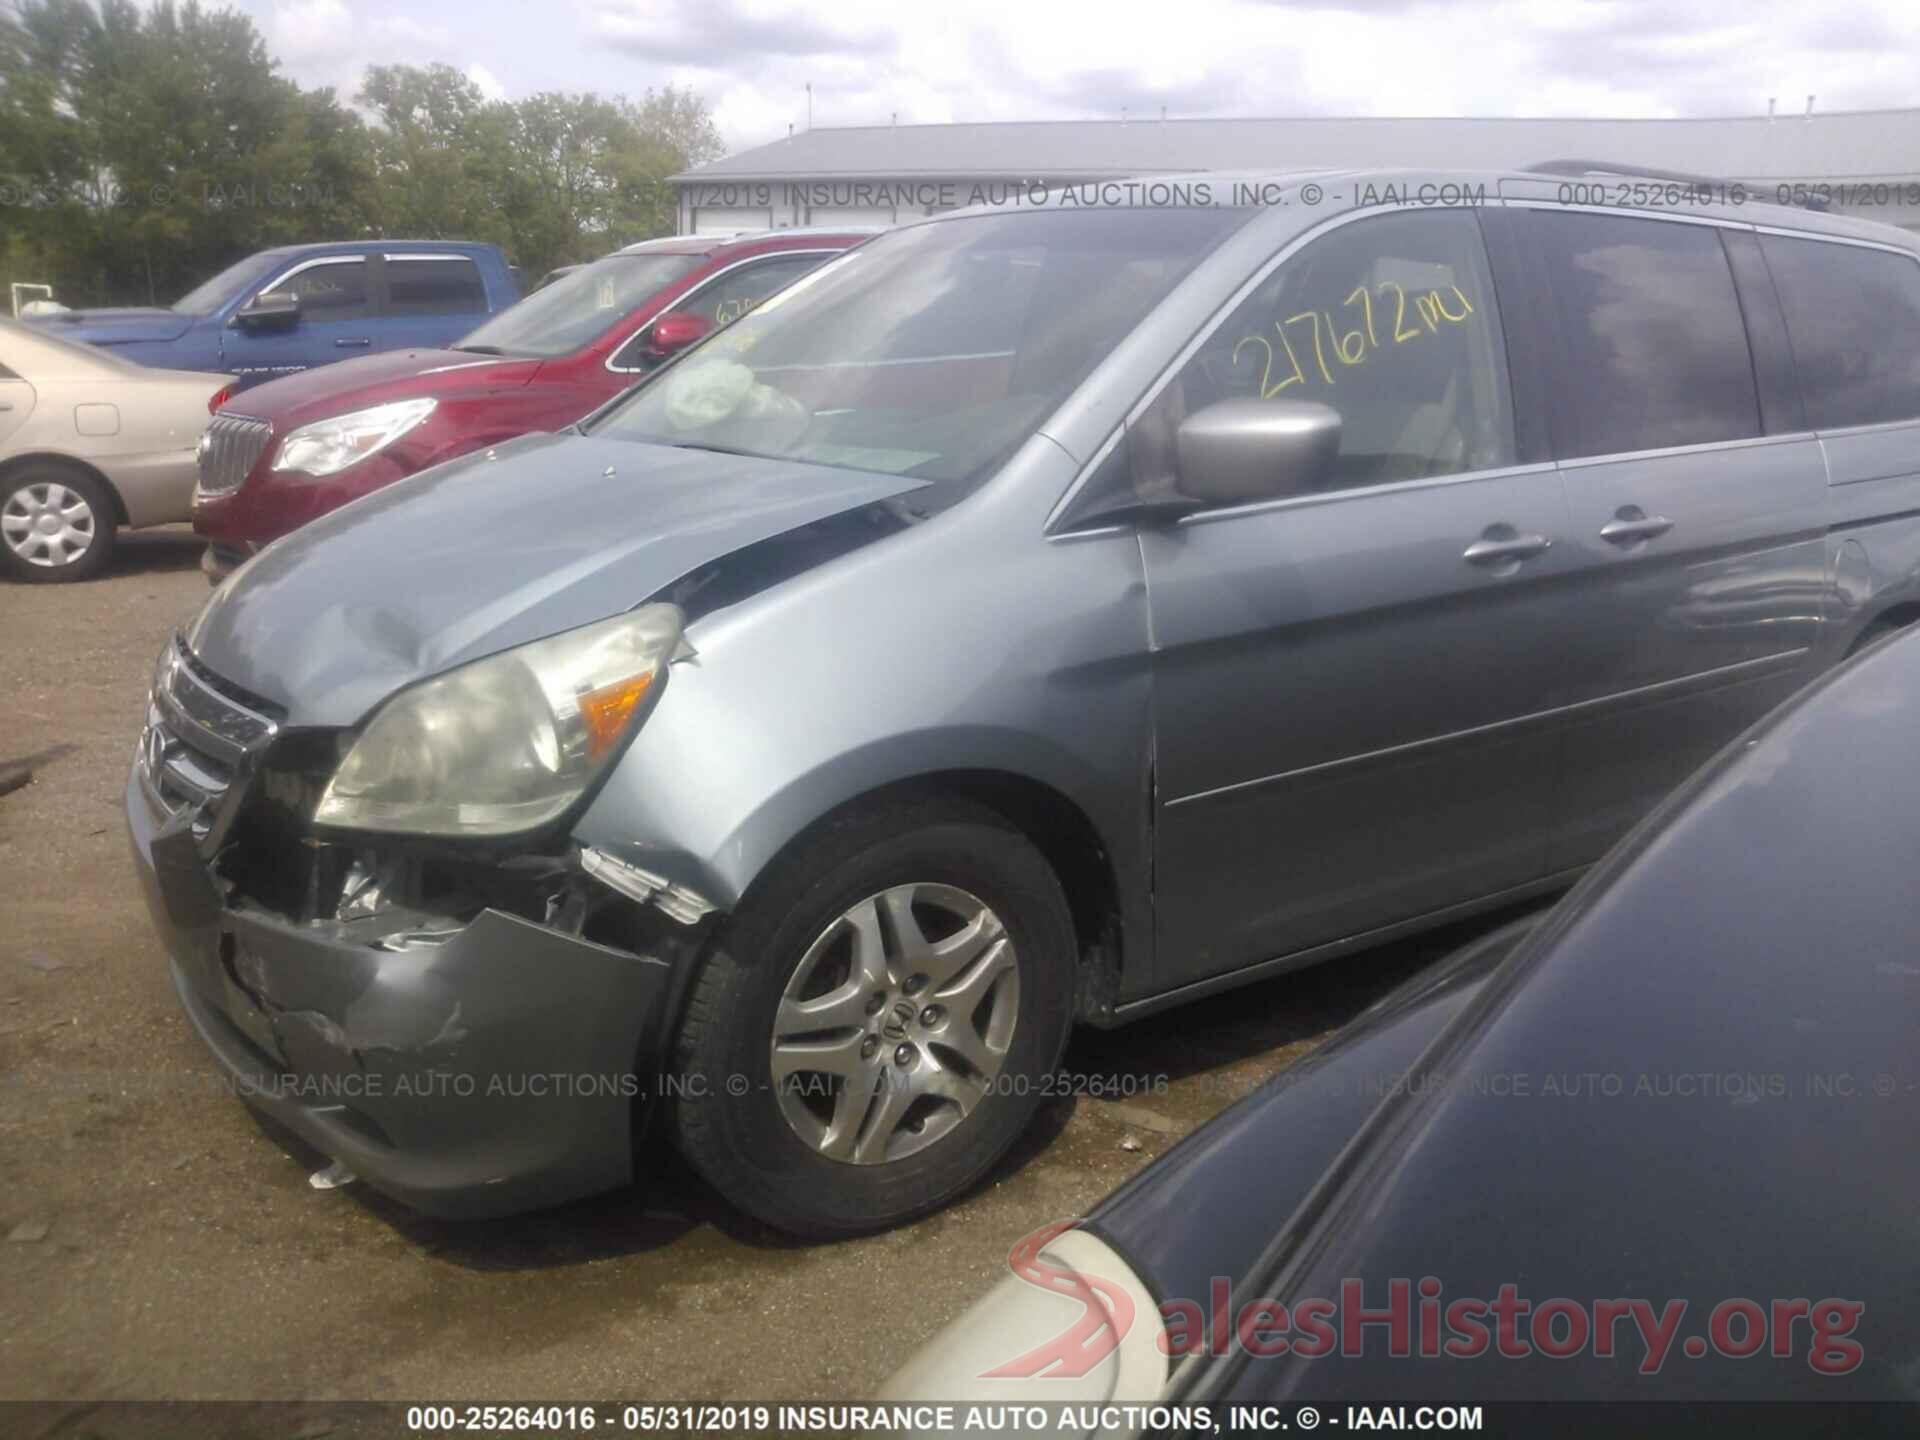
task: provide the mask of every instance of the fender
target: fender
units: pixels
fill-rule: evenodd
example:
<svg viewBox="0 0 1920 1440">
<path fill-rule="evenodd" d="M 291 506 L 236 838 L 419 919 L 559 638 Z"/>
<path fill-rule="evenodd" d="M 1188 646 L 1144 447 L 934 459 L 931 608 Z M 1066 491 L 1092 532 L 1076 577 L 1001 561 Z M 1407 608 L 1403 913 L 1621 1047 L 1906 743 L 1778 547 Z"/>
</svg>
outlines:
<svg viewBox="0 0 1920 1440">
<path fill-rule="evenodd" d="M 1124 990 L 1145 989 L 1151 969 L 1151 675 L 1145 592 L 1137 543 L 1129 532 L 1059 543 L 1040 533 L 1046 507 L 1059 493 L 1072 459 L 1043 441 L 1023 455 L 1036 474 L 1014 478 L 1033 515 L 1031 539 L 1008 546 L 994 495 L 984 494 L 696 620 L 687 633 L 693 656 L 673 665 L 660 701 L 574 829 L 575 838 L 686 887 L 720 910 L 735 908 L 767 865 L 814 824 L 865 795 L 906 782 L 979 775 L 1040 786 L 1079 810 L 1108 858 L 1121 911 Z M 982 532 L 978 564 L 961 568 L 931 558 L 955 554 L 953 527 Z"/>
<path fill-rule="evenodd" d="M 775 793 L 728 814 L 726 833 L 682 831 L 664 820 L 680 797 L 654 794 L 655 804 L 635 810 L 598 801 L 575 829 L 575 838 L 690 889 L 719 911 L 734 909 L 766 868 L 818 822 L 876 793 L 921 784 L 968 795 L 1029 786 L 1072 808 L 1085 822 L 1112 873 L 1121 921 L 1121 970 L 1130 982 L 1146 970 L 1151 951 L 1149 796 L 1144 778 L 1131 806 L 1115 805 L 1082 758 L 1014 731 L 945 728 L 900 735 L 831 757 Z"/>
</svg>

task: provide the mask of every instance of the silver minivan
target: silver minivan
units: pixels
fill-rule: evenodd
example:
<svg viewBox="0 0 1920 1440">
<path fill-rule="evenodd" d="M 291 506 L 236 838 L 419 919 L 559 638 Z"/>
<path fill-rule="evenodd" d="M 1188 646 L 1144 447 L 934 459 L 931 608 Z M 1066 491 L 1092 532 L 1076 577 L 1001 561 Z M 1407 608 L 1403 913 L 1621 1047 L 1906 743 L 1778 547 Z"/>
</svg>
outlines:
<svg viewBox="0 0 1920 1440">
<path fill-rule="evenodd" d="M 822 267 L 565 434 L 523 437 L 369 496 L 269 548 L 233 576 L 161 657 L 126 800 L 137 860 L 185 1011 L 246 1098 L 372 1186 L 433 1214 L 500 1214 L 623 1183 L 657 1132 L 742 1209 L 793 1232 L 831 1237 L 893 1224 L 949 1201 L 995 1164 L 1049 1094 L 1071 1025 L 1105 1025 L 1566 884 L 1711 751 L 1868 637 L 1920 614 L 1920 247 L 1904 232 L 1697 188 L 1542 175 L 1313 174 L 1080 188 L 905 225 Z"/>
</svg>

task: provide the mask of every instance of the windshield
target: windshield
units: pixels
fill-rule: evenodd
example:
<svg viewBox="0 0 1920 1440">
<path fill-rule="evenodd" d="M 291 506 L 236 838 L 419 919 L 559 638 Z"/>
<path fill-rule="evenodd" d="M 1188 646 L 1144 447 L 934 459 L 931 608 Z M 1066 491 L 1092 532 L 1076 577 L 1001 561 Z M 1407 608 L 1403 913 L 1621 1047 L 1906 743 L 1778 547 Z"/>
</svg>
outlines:
<svg viewBox="0 0 1920 1440">
<path fill-rule="evenodd" d="M 198 315 L 213 313 L 238 291 L 257 277 L 263 278 L 274 252 L 249 256 L 224 269 L 177 301 L 171 308 L 174 312 Z"/>
<path fill-rule="evenodd" d="M 624 439 L 732 451 L 964 484 L 977 482 L 1030 436 L 1093 368 L 1194 265 L 1251 212 L 1220 208 L 1010 212 L 935 222 L 881 236 L 773 297 L 693 351 L 593 424 L 594 433 Z"/>
<path fill-rule="evenodd" d="M 616 254 L 566 274 L 484 323 L 460 342 L 457 349 L 544 358 L 569 354 L 594 341 L 667 286 L 706 262 L 704 255 Z"/>
</svg>

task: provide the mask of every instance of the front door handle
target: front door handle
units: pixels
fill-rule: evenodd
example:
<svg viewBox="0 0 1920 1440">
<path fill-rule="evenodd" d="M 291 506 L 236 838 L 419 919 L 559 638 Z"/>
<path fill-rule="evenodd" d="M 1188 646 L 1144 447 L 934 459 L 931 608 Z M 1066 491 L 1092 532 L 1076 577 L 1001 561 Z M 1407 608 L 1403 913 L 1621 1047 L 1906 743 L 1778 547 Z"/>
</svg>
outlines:
<svg viewBox="0 0 1920 1440">
<path fill-rule="evenodd" d="M 1614 519 L 1603 526 L 1599 533 L 1601 538 L 1623 548 L 1659 537 L 1672 529 L 1675 522 L 1662 515 L 1648 515 L 1637 506 L 1624 506 L 1617 511 Z"/>
<path fill-rule="evenodd" d="M 1473 564 L 1491 567 L 1514 564 L 1542 553 L 1551 548 L 1552 540 L 1545 535 L 1514 533 L 1509 526 L 1494 526 L 1481 539 L 1469 545 L 1463 552 L 1463 559 Z"/>
<path fill-rule="evenodd" d="M 371 343 L 370 337 L 350 338 L 337 339 L 333 342 L 336 348 L 362 348 L 369 347 Z"/>
</svg>

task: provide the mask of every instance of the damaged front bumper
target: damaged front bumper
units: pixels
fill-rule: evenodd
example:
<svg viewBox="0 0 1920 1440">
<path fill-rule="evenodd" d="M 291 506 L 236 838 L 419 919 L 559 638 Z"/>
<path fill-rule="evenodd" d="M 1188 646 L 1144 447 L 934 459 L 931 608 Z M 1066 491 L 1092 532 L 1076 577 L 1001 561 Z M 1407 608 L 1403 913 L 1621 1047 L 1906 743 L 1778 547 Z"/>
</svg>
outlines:
<svg viewBox="0 0 1920 1440">
<path fill-rule="evenodd" d="M 136 867 L 185 1009 L 239 1096 L 381 1191 L 421 1212 L 450 1217 L 497 1217 L 625 1184 L 633 1175 L 635 1135 L 658 1084 L 677 967 L 670 960 L 611 947 L 496 909 L 482 909 L 465 923 L 423 933 L 415 918 L 291 920 L 222 888 L 205 854 L 207 825 L 194 808 L 171 805 L 153 782 L 149 760 L 136 758 L 125 802 Z"/>
</svg>

